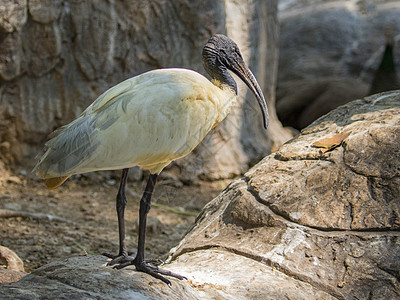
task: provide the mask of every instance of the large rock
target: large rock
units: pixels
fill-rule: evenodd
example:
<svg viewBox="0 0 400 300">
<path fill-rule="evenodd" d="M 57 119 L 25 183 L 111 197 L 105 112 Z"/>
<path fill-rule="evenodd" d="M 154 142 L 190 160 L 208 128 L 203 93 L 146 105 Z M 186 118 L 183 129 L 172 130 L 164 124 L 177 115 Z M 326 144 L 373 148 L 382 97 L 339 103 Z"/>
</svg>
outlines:
<svg viewBox="0 0 400 300">
<path fill-rule="evenodd" d="M 298 136 L 264 159 L 207 205 L 197 219 L 192 229 L 176 248 L 172 250 L 167 268 L 188 277 L 188 281 L 173 280 L 172 288 L 145 274 L 129 270 L 117 271 L 105 266 L 105 258 L 94 256 L 77 256 L 56 261 L 40 268 L 16 283 L 0 285 L 0 298 L 25 299 L 50 298 L 55 291 L 67 298 L 146 299 L 398 299 L 400 295 L 400 181 L 400 91 L 373 96 L 352 102 L 333 111 L 308 127 Z M 312 146 L 316 141 L 337 136 L 341 132 L 350 133 L 346 139 L 329 151 Z M 331 139 L 323 141 L 324 146 L 332 143 Z"/>
<path fill-rule="evenodd" d="M 344 1 L 336 0 L 332 1 L 312 0 L 283 0 L 279 2 L 280 39 L 280 50 L 278 74 L 278 114 L 283 123 L 301 129 L 308 125 L 318 117 L 327 113 L 328 109 L 367 95 L 371 84 L 383 56 L 388 35 L 392 35 L 396 68 L 399 75 L 400 40 L 398 33 L 400 29 L 399 15 L 400 11 L 400 5 L 398 1 L 383 0 L 379 1 Z M 297 110 L 289 105 L 298 100 Z M 396 87 L 390 89 L 400 89 L 400 79 Z"/>
<path fill-rule="evenodd" d="M 400 92 L 391 92 L 352 102 L 333 111 L 308 127 L 297 137 L 284 145 L 274 154 L 267 157 L 247 173 L 243 179 L 235 182 L 223 193 L 206 207 L 191 231 L 174 251 L 171 257 L 175 260 L 173 270 L 190 274 L 195 271 L 190 260 L 199 261 L 199 257 L 207 258 L 209 251 L 224 251 L 230 254 L 226 257 L 241 256 L 270 267 L 268 274 L 275 272 L 311 286 L 314 293 L 312 297 L 307 296 L 299 289 L 297 296 L 288 296 L 289 299 L 320 299 L 328 296 L 339 299 L 396 299 L 400 297 L 400 192 L 399 188 L 400 156 L 399 148 L 400 136 Z M 350 132 L 342 146 L 326 152 L 312 146 L 314 142 L 334 136 L 341 132 Z M 283 297 L 278 286 L 272 287 L 266 283 L 264 287 L 270 298 Z M 245 268 L 238 267 L 232 273 L 240 273 L 252 282 L 253 273 Z M 201 262 L 204 268 L 210 270 L 215 263 L 212 254 L 209 263 Z M 213 282 L 203 277 L 199 282 L 204 284 Z M 224 279 L 234 284 L 234 279 L 230 280 L 227 274 Z M 227 264 L 231 264 L 232 257 Z"/>
<path fill-rule="evenodd" d="M 48 134 L 56 128 L 73 120 L 106 89 L 125 79 L 155 68 L 177 67 L 190 68 L 205 74 L 201 61 L 201 50 L 208 39 L 215 33 L 224 33 L 234 39 L 241 48 L 244 57 L 260 82 L 266 97 L 270 100 L 271 124 L 268 133 L 262 128 L 262 119 L 255 99 L 243 84 L 239 85 L 240 100 L 231 115 L 214 134 L 209 136 L 193 155 L 179 162 L 177 169 L 182 178 L 189 180 L 204 175 L 212 178 L 227 177 L 246 171 L 249 163 L 257 161 L 289 138 L 289 134 L 283 130 L 276 117 L 274 108 L 278 35 L 277 12 L 277 0 L 267 1 L 254 0 L 184 1 L 108 1 L 104 0 L 80 1 L 0 1 L 0 60 L 0 159 L 9 162 L 17 161 L 23 157 L 32 158 L 42 148 Z"/>
</svg>

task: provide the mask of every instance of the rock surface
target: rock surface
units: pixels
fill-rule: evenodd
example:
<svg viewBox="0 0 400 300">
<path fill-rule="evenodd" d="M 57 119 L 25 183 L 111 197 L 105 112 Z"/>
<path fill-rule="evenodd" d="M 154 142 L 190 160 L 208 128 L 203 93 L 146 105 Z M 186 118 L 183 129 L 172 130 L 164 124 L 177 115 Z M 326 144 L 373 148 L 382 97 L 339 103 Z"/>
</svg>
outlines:
<svg viewBox="0 0 400 300">
<path fill-rule="evenodd" d="M 69 122 L 76 117 L 105 90 L 125 79 L 155 68 L 179 67 L 193 69 L 205 74 L 201 61 L 201 50 L 208 39 L 215 33 L 224 33 L 234 39 L 240 47 L 244 57 L 260 82 L 266 97 L 270 100 L 271 124 L 268 135 L 262 127 L 262 119 L 255 99 L 243 84 L 239 85 L 240 100 L 230 116 L 214 134 L 209 136 L 193 155 L 179 162 L 177 169 L 186 180 L 206 175 L 213 178 L 228 177 L 247 170 L 249 162 L 256 162 L 268 153 L 274 145 L 279 146 L 291 136 L 282 128 L 275 115 L 274 105 L 278 43 L 277 1 L 244 0 L 194 1 L 165 1 L 155 0 L 143 2 L 94 0 L 88 1 L 0 1 L 0 160 L 13 163 L 26 156 L 33 165 L 33 159 L 42 148 L 48 134 L 56 128 Z"/>
<path fill-rule="evenodd" d="M 338 299 L 396 299 L 400 297 L 399 271 L 400 267 L 400 196 L 399 185 L 400 155 L 399 151 L 400 133 L 400 92 L 391 92 L 352 102 L 333 111 L 308 127 L 297 137 L 284 145 L 274 154 L 267 157 L 247 173 L 243 179 L 235 182 L 203 210 L 194 227 L 172 254 L 175 264 L 181 265 L 175 271 L 191 270 L 190 258 L 215 249 L 251 259 L 271 268 L 267 273 L 276 272 L 310 285 L 313 291 Z M 317 141 L 344 131 L 351 133 L 341 146 L 325 153 L 311 145 Z M 322 299 L 322 295 L 306 296 L 301 288 L 294 297 L 288 296 L 289 299 Z M 248 270 L 239 268 L 234 273 L 247 274 Z M 272 295 L 283 296 L 266 285 Z M 214 263 L 203 263 L 210 268 Z"/>
<path fill-rule="evenodd" d="M 15 252 L 4 246 L 0 246 L 0 283 L 10 282 L 14 282 L 19 280 L 27 274 L 25 271 L 23 261 L 17 256 Z"/>
<path fill-rule="evenodd" d="M 392 32 L 394 56 L 398 74 L 400 74 L 400 65 L 399 61 L 400 53 L 400 22 L 398 17 L 400 13 L 400 2 L 391 0 L 373 1 L 367 0 L 359 1 L 283 0 L 279 2 L 280 39 L 280 50 L 278 74 L 278 93 L 277 102 L 284 101 L 285 107 L 289 107 L 289 111 L 278 109 L 278 114 L 283 123 L 301 129 L 310 124 L 315 118 L 327 113 L 328 109 L 367 95 L 370 86 L 384 54 L 387 33 Z M 297 112 L 289 105 L 298 99 L 310 110 L 299 107 Z M 391 89 L 400 89 L 400 78 L 397 87 Z M 303 90 L 303 95 L 299 95 L 299 89 Z"/>
<path fill-rule="evenodd" d="M 397 299 L 400 295 L 400 193 L 399 189 L 400 167 L 400 91 L 376 95 L 344 105 L 316 121 L 298 136 L 284 145 L 274 154 L 269 155 L 207 205 L 197 219 L 191 230 L 176 248 L 171 250 L 170 261 L 165 267 L 188 277 L 188 281 L 173 280 L 172 288 L 144 274 L 129 270 L 117 271 L 104 266 L 105 258 L 96 256 L 77 256 L 56 261 L 40 268 L 16 283 L 0 285 L 0 298 L 25 299 L 49 298 L 54 291 L 72 298 L 88 298 L 121 299 L 128 297 L 139 299 Z M 316 141 L 334 136 L 342 132 L 351 133 L 340 145 L 327 152 L 313 146 Z"/>
</svg>

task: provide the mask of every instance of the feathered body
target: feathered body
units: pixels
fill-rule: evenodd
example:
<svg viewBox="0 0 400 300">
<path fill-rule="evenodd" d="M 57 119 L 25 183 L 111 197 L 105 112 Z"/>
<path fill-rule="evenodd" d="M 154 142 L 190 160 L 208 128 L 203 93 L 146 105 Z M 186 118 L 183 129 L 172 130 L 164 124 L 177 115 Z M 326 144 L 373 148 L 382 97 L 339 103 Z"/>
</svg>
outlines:
<svg viewBox="0 0 400 300">
<path fill-rule="evenodd" d="M 48 148 L 34 170 L 38 177 L 47 179 L 48 188 L 56 188 L 72 175 L 100 170 L 113 170 L 137 166 L 157 174 L 172 161 L 187 155 L 201 142 L 208 132 L 225 118 L 234 102 L 236 95 L 235 91 L 226 85 L 214 84 L 197 72 L 185 69 L 158 69 L 130 78 L 111 88 L 98 97 L 77 119 L 55 131 L 52 138 L 45 144 Z"/>
</svg>

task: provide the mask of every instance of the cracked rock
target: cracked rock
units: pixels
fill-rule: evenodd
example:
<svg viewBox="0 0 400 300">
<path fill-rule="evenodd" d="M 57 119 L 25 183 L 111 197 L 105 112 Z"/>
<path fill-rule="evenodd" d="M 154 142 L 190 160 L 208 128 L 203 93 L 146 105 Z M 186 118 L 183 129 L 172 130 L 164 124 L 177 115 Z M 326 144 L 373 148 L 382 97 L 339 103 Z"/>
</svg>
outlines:
<svg viewBox="0 0 400 300">
<path fill-rule="evenodd" d="M 224 264 L 235 265 L 237 256 L 261 263 L 265 269 L 262 276 L 266 283 L 260 288 L 251 276 L 256 272 L 256 268 L 246 263 L 227 273 L 219 282 L 225 281 L 224 290 L 244 299 L 252 299 L 251 291 L 262 290 L 260 298 L 293 299 L 374 299 L 396 299 L 400 297 L 399 271 L 400 267 L 400 193 L 399 189 L 400 133 L 400 92 L 393 91 L 354 101 L 331 112 L 304 129 L 301 134 L 281 147 L 276 153 L 268 156 L 246 173 L 244 178 L 234 182 L 221 194 L 206 206 L 193 228 L 171 254 L 171 269 L 186 275 L 198 284 L 212 283 L 211 274 L 224 267 L 208 256 L 210 251 L 221 251 L 228 253 Z M 312 144 L 317 141 L 345 131 L 351 133 L 340 146 L 324 153 Z M 202 272 L 209 273 L 209 278 L 197 276 L 191 261 L 200 261 L 203 253 Z M 295 294 L 287 294 L 292 279 L 306 285 L 298 287 Z M 245 288 L 239 290 L 234 278 L 238 272 L 247 283 Z M 280 283 L 269 281 L 269 274 L 278 274 L 288 279 Z"/>
</svg>

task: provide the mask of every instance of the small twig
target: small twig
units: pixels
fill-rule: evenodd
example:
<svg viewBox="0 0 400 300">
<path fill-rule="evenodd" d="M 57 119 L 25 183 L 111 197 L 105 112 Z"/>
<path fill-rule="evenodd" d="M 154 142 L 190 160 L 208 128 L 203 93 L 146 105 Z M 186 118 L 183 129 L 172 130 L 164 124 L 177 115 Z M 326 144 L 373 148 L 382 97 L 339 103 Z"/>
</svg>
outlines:
<svg viewBox="0 0 400 300">
<path fill-rule="evenodd" d="M 94 255 L 98 254 L 94 252 L 86 249 L 84 246 L 79 243 L 75 241 L 74 240 L 74 244 L 81 250 L 85 252 L 85 254 Z"/>
<path fill-rule="evenodd" d="M 73 223 L 72 221 L 59 217 L 47 214 L 39 213 L 33 213 L 22 211 L 16 211 L 4 209 L 0 209 L 0 218 L 7 218 L 18 217 L 27 218 L 42 219 L 46 219 L 50 221 L 56 221 L 68 223 Z"/>
<path fill-rule="evenodd" d="M 171 207 L 164 205 L 156 203 L 153 203 L 152 205 L 157 208 L 163 209 L 176 214 L 188 216 L 192 216 L 196 217 L 198 214 L 197 212 L 189 211 L 183 211 L 178 208 L 172 207 Z"/>
</svg>

